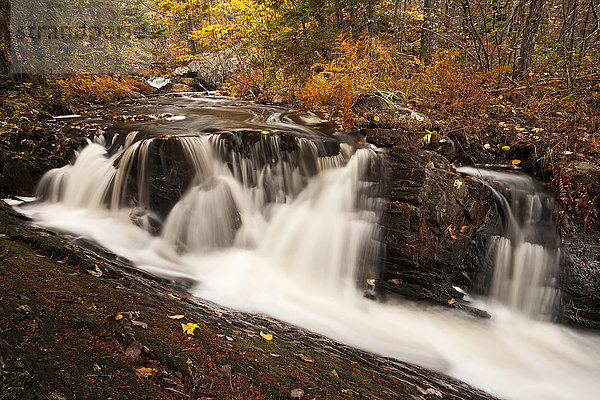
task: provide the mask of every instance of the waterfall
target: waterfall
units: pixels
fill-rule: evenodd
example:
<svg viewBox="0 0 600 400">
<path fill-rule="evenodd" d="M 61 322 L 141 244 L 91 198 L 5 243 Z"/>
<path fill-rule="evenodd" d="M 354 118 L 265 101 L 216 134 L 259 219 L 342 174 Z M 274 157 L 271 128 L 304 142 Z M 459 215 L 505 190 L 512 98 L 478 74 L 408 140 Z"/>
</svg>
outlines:
<svg viewBox="0 0 600 400">
<path fill-rule="evenodd" d="M 111 213 L 116 217 L 126 213 L 134 224 L 151 230 L 160 210 L 152 209 L 150 178 L 155 178 L 148 167 L 153 154 L 174 144 L 189 167 L 189 182 L 182 186 L 183 193 L 167 212 L 156 239 L 178 254 L 207 254 L 228 249 L 246 249 L 254 251 L 282 267 L 284 272 L 303 280 L 307 286 L 314 286 L 313 277 L 318 274 L 321 283 L 330 290 L 355 290 L 356 282 L 375 277 L 382 246 L 378 239 L 378 220 L 383 201 L 376 197 L 377 183 L 363 181 L 362 177 L 373 164 L 380 162 L 381 156 L 369 148 L 359 149 L 353 154 L 320 155 L 320 149 L 310 139 L 299 137 L 294 139 L 292 149 L 283 150 L 279 134 L 261 134 L 251 146 L 233 146 L 226 141 L 234 139 L 219 134 L 200 136 L 180 136 L 168 138 L 138 138 L 135 131 L 127 136 L 124 148 L 109 157 L 100 144 L 91 143 L 83 150 L 74 164 L 49 172 L 43 179 L 38 189 L 38 196 L 52 203 L 59 203 Z M 163 181 L 173 171 L 161 170 Z"/>
<path fill-rule="evenodd" d="M 552 216 L 555 201 L 534 179 L 517 171 L 484 169 L 461 167 L 458 171 L 483 180 L 487 183 L 495 197 L 502 218 L 503 226 L 501 234 L 493 236 L 491 241 L 494 254 L 493 278 L 491 282 L 490 295 L 493 299 L 533 317 L 551 319 L 558 293 L 555 287 L 559 260 L 558 235 Z"/>
<path fill-rule="evenodd" d="M 155 275 L 195 282 L 190 293 L 225 307 L 267 315 L 319 333 L 351 346 L 410 362 L 450 375 L 502 398 L 525 400 L 597 399 L 600 368 L 600 337 L 548 322 L 556 294 L 553 283 L 558 255 L 556 229 L 552 220 L 552 200 L 530 177 L 506 171 L 464 171 L 491 182 L 505 226 L 491 241 L 495 271 L 490 279 L 489 298 L 473 300 L 475 306 L 488 310 L 493 318 L 483 321 L 449 310 L 433 309 L 400 302 L 381 303 L 364 298 L 365 279 L 377 278 L 377 265 L 382 253 L 379 219 L 385 204 L 380 186 L 382 155 L 376 149 L 337 142 L 338 137 L 304 126 L 293 126 L 279 110 L 273 113 L 263 106 L 214 107 L 224 99 L 165 98 L 155 111 L 187 116 L 185 120 L 134 123 L 135 131 L 122 130 L 81 150 L 73 164 L 46 173 L 35 192 L 39 200 L 17 208 L 39 226 L 89 240 L 126 259 L 138 268 Z"/>
</svg>

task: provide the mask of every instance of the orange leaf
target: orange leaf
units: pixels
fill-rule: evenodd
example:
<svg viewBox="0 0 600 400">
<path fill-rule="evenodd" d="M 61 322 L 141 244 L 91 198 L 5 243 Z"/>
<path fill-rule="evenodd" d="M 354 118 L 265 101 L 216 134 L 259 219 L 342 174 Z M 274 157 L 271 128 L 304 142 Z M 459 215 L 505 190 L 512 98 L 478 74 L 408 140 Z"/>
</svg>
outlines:
<svg viewBox="0 0 600 400">
<path fill-rule="evenodd" d="M 297 356 L 303 361 L 309 363 L 314 363 L 315 360 L 309 357 L 302 354 L 298 354 Z"/>
</svg>

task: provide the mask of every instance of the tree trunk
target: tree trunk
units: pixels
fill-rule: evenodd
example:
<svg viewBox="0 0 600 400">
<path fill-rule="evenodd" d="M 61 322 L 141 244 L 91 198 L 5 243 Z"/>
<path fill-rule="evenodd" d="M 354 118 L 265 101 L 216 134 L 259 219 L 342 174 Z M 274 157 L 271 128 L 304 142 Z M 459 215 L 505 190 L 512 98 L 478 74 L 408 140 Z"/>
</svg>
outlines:
<svg viewBox="0 0 600 400">
<path fill-rule="evenodd" d="M 437 11 L 439 0 L 425 0 L 424 5 L 424 18 L 421 32 L 421 36 L 420 59 L 426 64 L 430 64 L 436 45 L 436 38 L 435 33 L 438 23 L 438 18 Z"/>
<path fill-rule="evenodd" d="M 528 16 L 524 27 L 519 56 L 515 70 L 515 77 L 518 78 L 523 76 L 526 70 L 527 70 L 531 67 L 536 38 L 542 16 L 543 7 L 544 7 L 545 0 L 531 0 Z"/>
</svg>

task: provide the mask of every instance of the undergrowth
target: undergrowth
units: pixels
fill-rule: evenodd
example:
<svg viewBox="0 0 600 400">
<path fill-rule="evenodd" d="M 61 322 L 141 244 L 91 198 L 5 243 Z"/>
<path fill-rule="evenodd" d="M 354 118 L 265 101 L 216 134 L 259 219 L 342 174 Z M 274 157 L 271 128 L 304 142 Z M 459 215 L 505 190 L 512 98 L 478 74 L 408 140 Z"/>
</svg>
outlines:
<svg viewBox="0 0 600 400">
<path fill-rule="evenodd" d="M 380 96 L 391 105 L 404 105 L 422 112 L 431 118 L 435 130 L 454 139 L 463 154 L 473 162 L 477 162 L 486 149 L 497 150 L 504 148 L 528 148 L 528 154 L 516 154 L 527 159 L 510 160 L 516 156 L 514 152 L 504 153 L 507 163 L 513 161 L 526 170 L 544 178 L 555 192 L 563 210 L 575 214 L 587 229 L 597 222 L 600 205 L 600 185 L 593 172 L 580 173 L 580 167 L 600 168 L 600 75 L 597 71 L 584 80 L 568 84 L 564 81 L 547 78 L 543 71 L 533 71 L 519 82 L 506 81 L 507 66 L 483 72 L 464 67 L 456 54 L 448 51 L 438 54 L 429 65 L 425 65 L 418 59 L 397 53 L 392 43 L 383 43 L 378 39 L 363 35 L 356 38 L 342 35 L 335 40 L 332 54 L 308 65 L 294 65 L 292 74 L 272 86 L 268 76 L 256 70 L 245 72 L 245 78 L 228 83 L 233 93 L 243 94 L 251 85 L 247 84 L 249 75 L 253 77 L 252 86 L 260 87 L 262 100 L 267 101 L 287 83 L 285 102 L 290 106 L 318 110 L 337 122 L 342 130 L 357 128 L 355 104 L 360 95 L 368 94 Z M 281 69 L 290 71 L 293 67 L 286 65 Z M 278 75 L 271 70 L 272 76 Z"/>
<path fill-rule="evenodd" d="M 0 95 L 0 117 L 5 120 L 15 117 L 28 116 L 36 116 L 40 114 L 75 113 L 94 105 L 105 105 L 128 99 L 139 93 L 145 93 L 150 88 L 141 81 L 133 77 L 113 75 L 74 74 L 70 75 L 35 75 L 20 79 L 7 76 L 0 77 L 0 84 L 3 89 Z"/>
</svg>

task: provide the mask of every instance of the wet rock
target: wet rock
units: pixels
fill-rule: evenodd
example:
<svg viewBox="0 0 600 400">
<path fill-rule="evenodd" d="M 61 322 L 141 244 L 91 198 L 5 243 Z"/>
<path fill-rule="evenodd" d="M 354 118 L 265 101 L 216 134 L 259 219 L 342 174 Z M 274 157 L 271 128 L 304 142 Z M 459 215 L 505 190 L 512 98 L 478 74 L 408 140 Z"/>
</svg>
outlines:
<svg viewBox="0 0 600 400">
<path fill-rule="evenodd" d="M 403 133 L 401 138 L 389 136 L 385 139 L 394 145 L 388 149 L 388 190 L 389 202 L 382 222 L 386 230 L 385 241 L 387 254 L 382 275 L 377 285 L 377 290 L 382 293 L 399 295 L 412 299 L 432 301 L 447 306 L 462 298 L 463 294 L 452 287 L 463 279 L 459 264 L 468 251 L 473 236 L 486 220 L 492 201 L 489 193 L 484 186 L 472 180 L 464 178 L 452 168 L 448 159 L 437 153 L 423 149 L 419 142 L 420 136 Z M 377 131 L 377 137 L 381 137 L 381 131 Z"/>
<path fill-rule="evenodd" d="M 429 134 L 426 139 L 424 143 L 424 148 L 427 150 L 432 151 L 441 155 L 451 162 L 455 162 L 457 158 L 457 154 L 454 143 L 449 137 L 441 135 L 435 134 Z"/>
<path fill-rule="evenodd" d="M 574 219 L 571 223 L 572 227 L 571 236 L 567 238 L 561 249 L 560 269 L 558 279 L 561 299 L 558 305 L 558 319 L 565 323 L 581 326 L 588 328 L 600 329 L 600 226 L 595 226 L 590 229 L 584 230 Z"/>
</svg>

